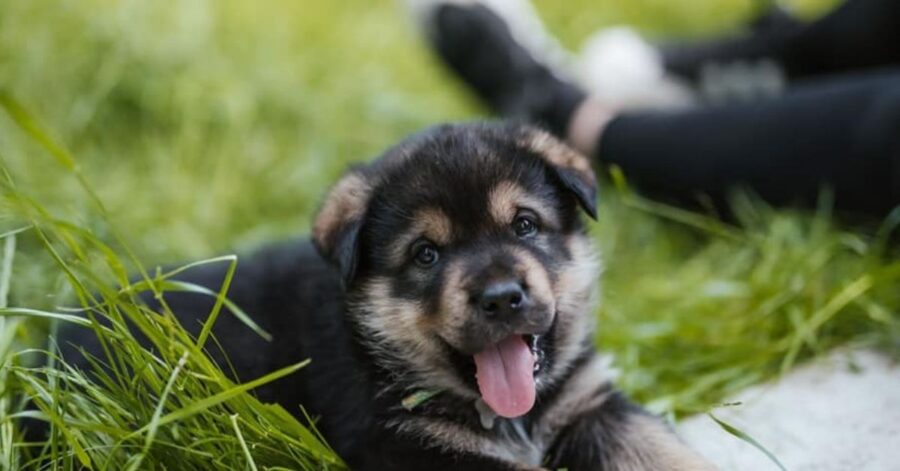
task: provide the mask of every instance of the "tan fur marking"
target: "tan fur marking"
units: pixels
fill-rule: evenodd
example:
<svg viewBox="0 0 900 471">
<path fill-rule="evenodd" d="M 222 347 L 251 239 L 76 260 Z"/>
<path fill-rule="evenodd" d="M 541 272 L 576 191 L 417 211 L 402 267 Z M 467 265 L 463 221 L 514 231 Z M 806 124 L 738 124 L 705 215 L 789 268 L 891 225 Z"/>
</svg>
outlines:
<svg viewBox="0 0 900 471">
<path fill-rule="evenodd" d="M 390 258 L 395 267 L 403 264 L 409 255 L 409 246 L 419 238 L 424 237 L 439 246 L 446 246 L 452 241 L 453 231 L 453 225 L 451 219 L 440 208 L 425 208 L 417 211 L 412 219 L 412 223 L 408 229 L 396 237 L 390 249 Z"/>
<path fill-rule="evenodd" d="M 540 130 L 530 130 L 521 145 L 541 155 L 545 161 L 557 167 L 568 168 L 577 171 L 585 181 L 592 184 L 596 184 L 596 178 L 589 160 L 585 156 L 571 148 L 548 133 Z"/>
<path fill-rule="evenodd" d="M 551 311 L 555 311 L 556 299 L 553 292 L 549 276 L 543 265 L 530 253 L 526 250 L 522 249 L 516 249 L 513 254 L 518 263 L 518 269 L 519 273 L 524 279 L 532 298 L 541 303 L 546 305 Z"/>
<path fill-rule="evenodd" d="M 366 332 L 366 340 L 373 349 L 378 361 L 389 367 L 394 367 L 398 375 L 407 375 L 415 387 L 448 390 L 462 397 L 477 398 L 476 394 L 464 385 L 455 373 L 446 356 L 442 346 L 434 336 L 427 331 L 429 327 L 423 320 L 426 316 L 423 307 L 418 303 L 395 298 L 390 295 L 390 280 L 376 278 L 367 282 L 362 288 L 362 297 L 354 302 L 354 308 L 363 313 L 359 318 L 360 324 Z"/>
<path fill-rule="evenodd" d="M 611 392 L 600 394 L 595 393 L 601 387 L 612 382 L 617 377 L 617 372 L 612 366 L 612 358 L 597 354 L 575 372 L 560 389 L 560 393 L 555 397 L 552 403 L 542 414 L 540 420 L 536 426 L 536 436 L 540 436 L 546 442 L 551 442 L 556 438 L 556 434 L 580 415 L 601 406 L 608 398 Z"/>
<path fill-rule="evenodd" d="M 659 419 L 653 417 L 641 415 L 632 415 L 623 429 L 622 443 L 628 445 L 618 453 L 610 463 L 612 471 L 642 471 L 650 469 L 664 471 L 710 471 L 718 469 L 687 446 Z"/>
<path fill-rule="evenodd" d="M 495 456 L 490 442 L 484 436 L 474 433 L 469 428 L 439 419 L 431 419 L 419 417 L 414 417 L 409 419 L 399 420 L 388 425 L 402 433 L 421 437 L 429 445 L 438 447 L 444 452 L 463 452 L 485 456 Z"/>
<path fill-rule="evenodd" d="M 364 213 L 371 195 L 372 187 L 362 176 L 354 172 L 350 172 L 340 179 L 336 185 L 329 192 L 314 222 L 312 234 L 318 245 L 327 251 L 332 250 L 333 240 L 338 230 L 348 222 L 361 217 Z"/>
<path fill-rule="evenodd" d="M 535 211 L 541 219 L 543 224 L 552 228 L 558 228 L 560 223 L 553 208 L 549 207 L 543 199 L 531 194 L 519 185 L 510 181 L 502 181 L 493 187 L 489 195 L 489 211 L 495 221 L 502 226 L 512 223 L 519 209 L 526 208 Z"/>
<path fill-rule="evenodd" d="M 556 358 L 548 379 L 558 378 L 568 370 L 575 358 L 580 354 L 584 339 L 589 338 L 593 335 L 595 324 L 595 309 L 599 294 L 598 283 L 600 268 L 599 258 L 594 249 L 591 241 L 586 235 L 571 235 L 567 241 L 567 246 L 572 258 L 561 270 L 553 289 L 556 294 L 557 304 L 557 335 L 555 343 L 558 347 Z"/>
<path fill-rule="evenodd" d="M 447 245 L 452 241 L 453 227 L 452 220 L 441 210 L 437 208 L 428 208 L 419 211 L 415 217 L 416 223 L 413 225 L 420 229 L 421 233 L 430 240 L 439 245 Z"/>
<path fill-rule="evenodd" d="M 452 345 L 459 345 L 464 341 L 460 337 L 463 333 L 462 328 L 467 320 L 467 316 L 470 311 L 467 291 L 464 287 L 464 272 L 462 262 L 457 260 L 452 262 L 446 267 L 440 302 L 440 316 L 436 320 L 439 325 L 434 326 L 441 336 Z"/>
<path fill-rule="evenodd" d="M 416 417 L 388 424 L 403 434 L 420 437 L 425 444 L 437 447 L 446 453 L 463 452 L 488 457 L 514 465 L 517 469 L 528 470 L 543 469 L 538 467 L 540 456 L 535 463 L 526 462 L 531 459 L 519 455 L 518 450 L 521 444 L 513 443 L 510 439 L 492 434 L 479 434 L 466 427 L 439 419 L 431 419 Z"/>
<path fill-rule="evenodd" d="M 616 438 L 620 446 L 604 467 L 616 471 L 644 471 L 649 470 L 672 471 L 705 471 L 717 469 L 680 441 L 676 435 L 658 418 L 641 414 L 632 414 L 627 419 Z M 533 435 L 536 441 L 552 443 L 564 428 L 582 414 L 601 407 L 613 391 L 597 394 L 598 389 L 615 380 L 618 373 L 611 365 L 611 357 L 597 354 L 577 370 L 560 389 L 560 393 L 542 414 L 535 427 Z"/>
</svg>

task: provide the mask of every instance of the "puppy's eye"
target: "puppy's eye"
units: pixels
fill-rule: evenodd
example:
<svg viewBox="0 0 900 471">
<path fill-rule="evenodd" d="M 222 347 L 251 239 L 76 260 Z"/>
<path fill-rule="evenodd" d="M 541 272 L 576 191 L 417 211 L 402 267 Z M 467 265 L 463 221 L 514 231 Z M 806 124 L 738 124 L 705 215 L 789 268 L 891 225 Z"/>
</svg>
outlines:
<svg viewBox="0 0 900 471">
<path fill-rule="evenodd" d="M 520 213 L 516 217 L 513 223 L 513 228 L 517 236 L 522 238 L 531 236 L 537 233 L 538 229 L 537 223 L 534 217 L 529 214 Z"/>
<path fill-rule="evenodd" d="M 432 267 L 439 259 L 439 253 L 437 247 L 429 242 L 421 242 L 414 245 L 413 250 L 415 263 L 422 267 Z"/>
</svg>

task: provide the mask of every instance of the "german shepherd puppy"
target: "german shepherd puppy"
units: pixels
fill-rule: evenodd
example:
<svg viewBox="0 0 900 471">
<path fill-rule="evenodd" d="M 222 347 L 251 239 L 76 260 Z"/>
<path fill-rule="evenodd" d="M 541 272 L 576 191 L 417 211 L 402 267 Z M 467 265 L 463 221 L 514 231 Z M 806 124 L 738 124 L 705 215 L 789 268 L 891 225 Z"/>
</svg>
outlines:
<svg viewBox="0 0 900 471">
<path fill-rule="evenodd" d="M 588 160 L 540 130 L 517 125 L 466 124 L 437 127 L 404 141 L 373 162 L 353 168 L 331 189 L 315 221 L 312 240 L 268 249 L 240 264 L 229 297 L 276 337 L 271 343 L 259 338 L 231 316 L 222 316 L 213 331 L 242 379 L 250 379 L 305 358 L 313 359 L 308 369 L 256 391 L 261 400 L 276 402 L 299 416 L 301 404 L 319 418 L 317 426 L 352 468 L 370 470 L 519 470 L 523 469 L 618 470 L 700 470 L 712 467 L 681 443 L 662 421 L 628 402 L 612 385 L 609 364 L 595 352 L 593 340 L 599 269 L 598 257 L 580 219 L 581 210 L 596 218 L 596 181 Z M 207 296 L 171 292 L 165 299 L 187 328 L 197 330 L 213 303 Z M 216 288 L 225 270 L 206 267 L 183 276 L 183 280 Z"/>
</svg>

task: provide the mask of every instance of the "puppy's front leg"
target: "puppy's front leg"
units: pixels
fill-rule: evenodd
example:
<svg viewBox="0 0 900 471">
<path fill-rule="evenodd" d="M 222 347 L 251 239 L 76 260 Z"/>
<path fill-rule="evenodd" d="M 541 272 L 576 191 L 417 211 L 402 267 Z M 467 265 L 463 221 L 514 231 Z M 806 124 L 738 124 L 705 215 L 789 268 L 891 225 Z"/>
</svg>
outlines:
<svg viewBox="0 0 900 471">
<path fill-rule="evenodd" d="M 457 471 L 461 470 L 472 471 L 540 471 L 545 469 L 495 458 L 468 450 L 444 446 L 428 438 L 397 433 L 390 431 L 383 431 L 370 440 L 367 446 L 363 464 L 358 466 L 351 463 L 351 468 L 368 471 Z M 452 440 L 440 442 L 444 445 L 452 444 Z"/>
<path fill-rule="evenodd" d="M 582 415 L 564 429 L 555 442 L 548 456 L 547 467 L 551 469 L 625 471 L 705 471 L 717 468 L 682 443 L 670 428 L 660 419 L 649 414 L 623 397 L 620 393 L 615 393 L 597 408 Z"/>
</svg>

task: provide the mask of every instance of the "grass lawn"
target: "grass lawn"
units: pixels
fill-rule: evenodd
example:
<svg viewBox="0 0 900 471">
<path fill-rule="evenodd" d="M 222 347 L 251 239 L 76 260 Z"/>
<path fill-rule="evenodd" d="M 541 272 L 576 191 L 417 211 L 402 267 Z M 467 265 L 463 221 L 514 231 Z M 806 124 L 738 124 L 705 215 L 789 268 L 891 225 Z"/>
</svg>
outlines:
<svg viewBox="0 0 900 471">
<path fill-rule="evenodd" d="M 175 289 L 155 267 L 237 253 L 304 233 L 324 191 L 350 162 L 368 159 L 411 132 L 441 121 L 485 118 L 486 112 L 423 48 L 402 11 L 391 1 L 186 0 L 181 2 L 90 0 L 3 0 L 0 7 L 0 289 L 0 469 L 18 469 L 40 459 L 53 469 L 208 469 L 211 462 L 228 469 L 340 468 L 341 462 L 314 431 L 279 408 L 258 403 L 245 386 L 231 384 L 201 350 L 215 339 L 190 339 L 167 315 L 150 313 L 133 301 L 135 291 Z M 814 214 L 772 209 L 746 195 L 734 198 L 740 224 L 726 225 L 710 217 L 655 204 L 608 182 L 601 196 L 600 222 L 591 227 L 606 257 L 598 344 L 615 354 L 623 388 L 655 410 L 675 416 L 714 409 L 725 398 L 748 385 L 773 378 L 802 361 L 840 344 L 872 345 L 900 352 L 900 263 L 887 242 L 891 221 L 862 228 L 843 226 L 831 219 L 827 196 Z M 748 0 L 542 0 L 537 3 L 551 30 L 574 48 L 598 26 L 628 22 L 654 37 L 703 35 L 732 28 L 753 12 L 759 2 Z M 97 380 L 25 349 L 47 347 L 48 336 L 63 322 L 88 324 L 95 315 L 112 319 L 112 329 L 96 329 L 110 352 L 97 360 L 110 366 Z M 26 442 L 20 429 L 27 416 L 53 423 L 51 439 L 47 445 Z M 121 321 L 130 317 L 158 348 L 155 355 L 139 348 Z M 816 15 L 834 1 L 789 1 L 807 15 Z M 120 289 L 142 267 L 148 281 Z M 22 393 L 36 398 L 40 411 L 24 410 Z M 295 367 L 259 380 L 268 381 L 303 367 L 301 357 Z"/>
</svg>

